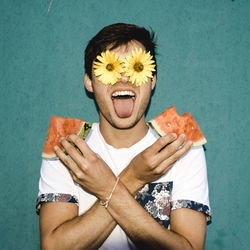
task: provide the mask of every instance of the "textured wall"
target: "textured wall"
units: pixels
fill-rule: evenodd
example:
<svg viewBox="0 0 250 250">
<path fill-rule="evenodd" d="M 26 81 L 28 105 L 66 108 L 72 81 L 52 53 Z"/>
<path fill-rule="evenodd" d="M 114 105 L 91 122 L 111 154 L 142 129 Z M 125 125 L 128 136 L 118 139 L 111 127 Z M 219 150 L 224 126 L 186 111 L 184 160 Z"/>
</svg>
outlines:
<svg viewBox="0 0 250 250">
<path fill-rule="evenodd" d="M 212 0 L 208 1 L 164 0 L 107 0 L 103 1 L 91 0 L 54 0 L 48 14 L 49 0 L 1 0 L 1 77 L 0 106 L 1 117 L 0 182 L 1 191 L 0 198 L 0 233 L 1 249 L 39 249 L 39 239 L 38 220 L 34 208 L 37 195 L 41 153 L 51 115 L 66 116 L 96 121 L 98 117 L 92 100 L 87 97 L 83 85 L 83 51 L 88 40 L 103 26 L 116 22 L 127 22 L 153 28 L 157 34 L 158 50 L 158 79 L 156 88 L 147 117 L 149 119 L 158 114 L 170 105 L 175 105 L 180 113 L 191 112 L 199 124 L 208 140 L 207 151 L 208 174 L 210 186 L 210 198 L 213 214 L 213 222 L 208 227 L 206 249 L 248 249 L 249 241 L 249 197 L 250 159 L 249 155 L 250 137 L 248 126 L 250 119 L 248 110 L 250 90 L 249 84 L 250 14 L 250 0 Z"/>
</svg>

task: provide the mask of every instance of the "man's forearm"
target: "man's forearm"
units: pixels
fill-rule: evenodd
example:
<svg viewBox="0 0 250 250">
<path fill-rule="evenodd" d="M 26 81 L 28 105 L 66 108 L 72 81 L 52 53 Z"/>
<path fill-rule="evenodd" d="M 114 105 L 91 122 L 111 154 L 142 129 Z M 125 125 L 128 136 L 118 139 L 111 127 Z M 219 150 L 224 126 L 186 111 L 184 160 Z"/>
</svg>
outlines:
<svg viewBox="0 0 250 250">
<path fill-rule="evenodd" d="M 191 244 L 184 237 L 165 228 L 155 221 L 141 205 L 135 201 L 126 188 L 122 183 L 120 183 L 114 193 L 107 209 L 112 216 L 129 237 L 135 244 L 139 249 L 192 249 Z"/>
<path fill-rule="evenodd" d="M 98 200 L 85 214 L 73 218 L 64 222 L 42 237 L 42 249 L 96 249 L 100 247 L 113 230 L 117 223 L 118 223 L 128 236 L 135 244 L 138 248 L 147 249 L 192 249 L 191 244 L 182 236 L 163 227 L 151 217 L 148 213 L 133 197 L 121 181 L 114 192 L 107 209 L 100 205 Z M 43 216 L 43 207 L 41 210 L 41 216 Z"/>
<path fill-rule="evenodd" d="M 111 233 L 117 224 L 116 222 L 110 214 L 104 207 L 100 206 L 98 199 L 91 208 L 81 216 L 75 216 L 71 219 L 66 221 L 59 225 L 48 234 L 47 232 L 45 237 L 42 233 L 41 238 L 42 249 L 62 249 L 68 249 L 69 247 L 72 249 L 76 248 L 87 249 L 95 249 L 101 246 L 103 243 Z M 133 197 L 140 186 L 140 184 L 136 185 L 136 182 L 131 182 L 129 178 L 127 178 L 126 174 L 120 174 L 120 181 L 125 183 L 130 192 Z M 43 215 L 43 207 L 42 205 L 40 216 L 41 218 Z"/>
<path fill-rule="evenodd" d="M 80 216 L 76 216 L 72 219 L 64 222 L 60 225 L 53 229 L 50 233 L 43 234 L 41 230 L 41 243 L 42 249 L 92 249 L 96 249 L 100 247 L 113 230 L 116 225 L 116 223 L 111 216 L 104 207 L 100 206 L 98 200 L 86 213 Z M 41 217 L 43 212 L 43 205 L 41 211 Z"/>
</svg>

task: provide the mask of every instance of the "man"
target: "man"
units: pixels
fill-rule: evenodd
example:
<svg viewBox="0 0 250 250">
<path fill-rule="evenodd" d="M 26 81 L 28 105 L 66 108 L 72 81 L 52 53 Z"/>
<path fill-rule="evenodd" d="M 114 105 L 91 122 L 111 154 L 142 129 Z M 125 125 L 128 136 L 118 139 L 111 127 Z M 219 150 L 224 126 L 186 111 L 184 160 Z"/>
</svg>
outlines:
<svg viewBox="0 0 250 250">
<path fill-rule="evenodd" d="M 145 122 L 145 112 L 148 106 L 156 80 L 156 71 L 155 46 L 152 35 L 145 29 L 134 25 L 118 23 L 108 26 L 101 30 L 89 43 L 85 52 L 85 76 L 84 80 L 86 89 L 93 94 L 98 107 L 100 123 L 94 123 L 85 141 L 76 135 L 71 135 L 61 139 L 61 146 L 66 150 L 67 156 L 60 147 L 54 148 L 59 160 L 43 160 L 41 171 L 39 198 L 37 206 L 40 212 L 41 249 L 196 249 L 202 249 L 204 245 L 206 229 L 206 219 L 210 218 L 205 158 L 202 146 L 191 150 L 192 142 L 185 140 L 185 135 L 168 134 L 160 139 Z M 134 60 L 132 71 L 130 66 Z"/>
</svg>

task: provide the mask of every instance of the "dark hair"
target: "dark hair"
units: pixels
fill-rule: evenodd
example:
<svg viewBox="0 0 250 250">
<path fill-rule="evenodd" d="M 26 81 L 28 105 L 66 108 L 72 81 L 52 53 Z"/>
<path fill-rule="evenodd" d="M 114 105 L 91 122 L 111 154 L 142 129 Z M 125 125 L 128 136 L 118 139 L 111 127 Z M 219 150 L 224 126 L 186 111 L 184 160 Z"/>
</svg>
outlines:
<svg viewBox="0 0 250 250">
<path fill-rule="evenodd" d="M 108 46 L 111 46 L 110 50 L 114 49 L 122 45 L 125 45 L 134 40 L 140 42 L 145 48 L 148 53 L 149 50 L 156 64 L 155 51 L 156 45 L 154 41 L 154 33 L 151 29 L 151 32 L 142 27 L 133 24 L 117 23 L 105 27 L 95 36 L 90 40 L 85 50 L 85 71 L 88 76 L 92 79 L 92 65 L 97 55 L 106 50 Z M 157 71 L 154 72 L 154 76 Z"/>
</svg>

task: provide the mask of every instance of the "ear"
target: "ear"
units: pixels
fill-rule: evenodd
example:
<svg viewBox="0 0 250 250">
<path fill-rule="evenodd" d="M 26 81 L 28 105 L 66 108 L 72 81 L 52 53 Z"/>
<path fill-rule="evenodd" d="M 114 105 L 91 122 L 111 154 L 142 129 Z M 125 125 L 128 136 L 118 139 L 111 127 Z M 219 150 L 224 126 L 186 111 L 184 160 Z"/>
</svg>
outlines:
<svg viewBox="0 0 250 250">
<path fill-rule="evenodd" d="M 93 93 L 92 81 L 91 80 L 87 74 L 85 74 L 84 77 L 84 81 L 85 87 L 89 92 Z"/>
<path fill-rule="evenodd" d="M 156 81 L 156 75 L 154 75 L 152 81 L 152 91 L 155 87 Z"/>
</svg>

